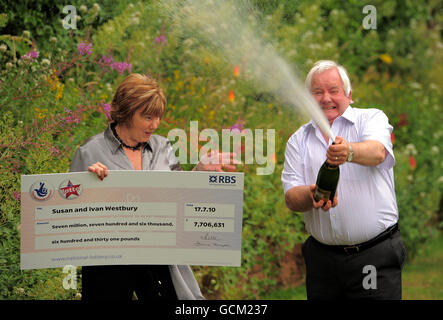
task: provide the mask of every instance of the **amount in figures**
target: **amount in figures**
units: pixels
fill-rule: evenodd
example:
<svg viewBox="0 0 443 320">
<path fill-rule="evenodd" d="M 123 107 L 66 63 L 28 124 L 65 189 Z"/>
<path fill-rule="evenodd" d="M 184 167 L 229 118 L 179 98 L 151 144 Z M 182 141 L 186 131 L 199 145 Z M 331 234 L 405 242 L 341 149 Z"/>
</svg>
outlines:
<svg viewBox="0 0 443 320">
<path fill-rule="evenodd" d="M 197 228 L 203 227 L 208 228 L 224 228 L 225 226 L 224 222 L 216 222 L 198 221 L 194 221 L 194 227 Z"/>
</svg>

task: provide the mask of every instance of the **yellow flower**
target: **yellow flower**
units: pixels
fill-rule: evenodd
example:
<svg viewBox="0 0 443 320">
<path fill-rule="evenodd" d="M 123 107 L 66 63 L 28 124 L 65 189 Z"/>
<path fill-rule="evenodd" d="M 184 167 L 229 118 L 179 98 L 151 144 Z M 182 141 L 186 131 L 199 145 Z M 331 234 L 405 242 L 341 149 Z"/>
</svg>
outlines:
<svg viewBox="0 0 443 320">
<path fill-rule="evenodd" d="M 183 86 L 183 81 L 178 81 L 175 87 L 175 91 L 180 91 L 180 90 Z"/>
<path fill-rule="evenodd" d="M 384 62 L 387 64 L 391 64 L 393 60 L 392 59 L 390 55 L 388 54 L 383 54 L 379 55 L 379 58 Z"/>
<path fill-rule="evenodd" d="M 63 96 L 64 84 L 62 84 L 58 83 L 57 86 L 57 92 L 56 97 L 55 95 L 56 100 L 60 100 L 62 97 Z"/>
<path fill-rule="evenodd" d="M 42 119 L 46 117 L 46 112 L 47 114 L 48 110 L 47 108 L 40 109 L 38 108 L 34 108 L 34 109 L 37 113 L 37 117 L 38 119 Z"/>
</svg>

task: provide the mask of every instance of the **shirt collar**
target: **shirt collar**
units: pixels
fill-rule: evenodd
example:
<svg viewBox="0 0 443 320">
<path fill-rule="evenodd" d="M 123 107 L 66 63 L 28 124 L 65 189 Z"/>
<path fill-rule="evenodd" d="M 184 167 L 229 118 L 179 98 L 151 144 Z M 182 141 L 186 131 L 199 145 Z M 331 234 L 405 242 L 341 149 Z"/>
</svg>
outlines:
<svg viewBox="0 0 443 320">
<path fill-rule="evenodd" d="M 345 119 L 353 124 L 355 124 L 355 113 L 353 108 L 349 105 L 341 116 L 337 117 L 334 121 L 341 118 Z M 316 124 L 314 120 L 311 119 L 308 124 L 312 126 L 316 129 L 319 129 L 318 125 Z"/>
<path fill-rule="evenodd" d="M 111 124 L 109 124 L 107 129 L 105 130 L 104 135 L 105 141 L 107 145 L 110 149 L 113 154 L 115 154 L 121 147 L 122 149 L 121 144 L 118 140 L 114 135 L 111 128 Z M 148 150 L 153 151 L 150 141 L 148 141 L 148 143 L 143 147 L 143 151 L 147 148 Z"/>
</svg>

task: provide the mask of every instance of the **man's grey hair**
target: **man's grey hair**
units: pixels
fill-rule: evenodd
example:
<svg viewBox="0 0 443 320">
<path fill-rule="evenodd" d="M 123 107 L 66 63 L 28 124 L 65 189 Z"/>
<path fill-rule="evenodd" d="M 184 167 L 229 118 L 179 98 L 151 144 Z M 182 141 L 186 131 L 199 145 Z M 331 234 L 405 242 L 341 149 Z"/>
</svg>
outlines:
<svg viewBox="0 0 443 320">
<path fill-rule="evenodd" d="M 345 68 L 333 61 L 329 60 L 318 60 L 314 65 L 309 72 L 306 78 L 305 83 L 306 86 L 309 91 L 311 90 L 312 80 L 313 75 L 318 74 L 326 70 L 336 68 L 338 71 L 342 81 L 344 90 L 348 98 L 352 90 L 351 85 L 348 74 Z"/>
</svg>

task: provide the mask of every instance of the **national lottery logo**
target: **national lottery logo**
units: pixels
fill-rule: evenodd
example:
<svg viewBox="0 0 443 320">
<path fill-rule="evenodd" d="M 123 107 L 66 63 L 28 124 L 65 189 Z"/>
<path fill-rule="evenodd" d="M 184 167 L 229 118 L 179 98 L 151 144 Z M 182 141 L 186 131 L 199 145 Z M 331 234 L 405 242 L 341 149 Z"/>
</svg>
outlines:
<svg viewBox="0 0 443 320">
<path fill-rule="evenodd" d="M 65 180 L 60 184 L 59 188 L 59 192 L 62 198 L 70 200 L 79 197 L 82 193 L 83 189 L 81 184 L 76 182 L 71 179 L 67 179 L 69 180 Z"/>
<path fill-rule="evenodd" d="M 236 182 L 236 176 L 222 175 L 210 175 L 209 178 L 209 184 L 212 185 L 228 185 L 235 184 Z"/>
<path fill-rule="evenodd" d="M 54 192 L 53 188 L 47 181 L 43 180 L 42 181 L 38 181 L 33 183 L 30 188 L 30 194 L 32 198 L 38 201 L 45 201 L 51 198 Z"/>
</svg>

